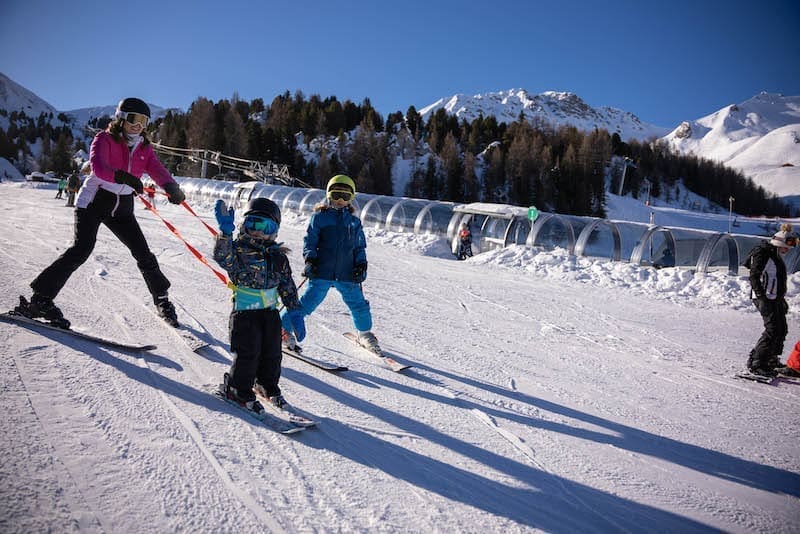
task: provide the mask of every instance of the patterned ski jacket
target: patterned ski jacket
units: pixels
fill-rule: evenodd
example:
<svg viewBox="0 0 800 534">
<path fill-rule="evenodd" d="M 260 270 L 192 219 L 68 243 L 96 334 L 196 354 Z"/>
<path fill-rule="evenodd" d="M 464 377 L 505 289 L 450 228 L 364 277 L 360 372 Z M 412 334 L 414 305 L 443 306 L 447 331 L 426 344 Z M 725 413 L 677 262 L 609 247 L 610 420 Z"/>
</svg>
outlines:
<svg viewBox="0 0 800 534">
<path fill-rule="evenodd" d="M 329 206 L 317 206 L 317 211 L 311 216 L 304 241 L 303 255 L 306 260 L 311 259 L 317 261 L 316 278 L 348 282 L 353 282 L 353 270 L 356 265 L 367 263 L 366 250 L 366 240 L 360 219 L 351 213 L 348 208 L 336 209 Z"/>
<path fill-rule="evenodd" d="M 269 242 L 242 233 L 235 239 L 220 233 L 216 239 L 213 255 L 214 260 L 227 272 L 233 285 L 234 310 L 277 309 L 278 296 L 287 309 L 294 310 L 300 307 L 297 290 L 286 253 L 288 250 L 279 243 Z"/>
<path fill-rule="evenodd" d="M 770 300 L 782 299 L 786 295 L 787 287 L 787 274 L 786 267 L 775 246 L 765 241 L 752 250 L 748 258 L 750 272 L 749 279 L 751 287 L 751 297 L 758 298 L 766 298 Z"/>
</svg>

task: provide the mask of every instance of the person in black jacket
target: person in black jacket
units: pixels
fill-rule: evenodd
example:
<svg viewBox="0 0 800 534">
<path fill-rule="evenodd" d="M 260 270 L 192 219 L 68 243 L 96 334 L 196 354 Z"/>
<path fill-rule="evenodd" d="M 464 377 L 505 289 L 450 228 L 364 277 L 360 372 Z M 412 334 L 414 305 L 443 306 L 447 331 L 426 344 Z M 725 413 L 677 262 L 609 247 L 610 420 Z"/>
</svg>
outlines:
<svg viewBox="0 0 800 534">
<path fill-rule="evenodd" d="M 788 223 L 781 226 L 780 231 L 774 234 L 770 241 L 765 241 L 752 250 L 745 265 L 750 269 L 751 298 L 762 317 L 765 329 L 750 353 L 747 364 L 748 368 L 752 373 L 765 376 L 776 376 L 775 368 L 783 366 L 779 359 L 788 330 L 786 316 L 788 312 L 788 305 L 785 299 L 787 287 L 787 270 L 782 258 L 790 249 L 797 245 L 798 238 L 791 233 L 793 228 Z"/>
</svg>

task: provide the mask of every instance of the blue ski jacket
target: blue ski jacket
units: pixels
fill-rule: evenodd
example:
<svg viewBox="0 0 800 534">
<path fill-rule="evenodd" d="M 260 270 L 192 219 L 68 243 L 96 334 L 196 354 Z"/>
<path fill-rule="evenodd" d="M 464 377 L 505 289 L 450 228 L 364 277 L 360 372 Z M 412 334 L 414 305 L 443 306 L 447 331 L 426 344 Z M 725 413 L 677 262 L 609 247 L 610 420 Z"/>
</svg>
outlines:
<svg viewBox="0 0 800 534">
<path fill-rule="evenodd" d="M 352 214 L 348 208 L 336 209 L 329 206 L 320 206 L 310 219 L 304 242 L 303 256 L 307 260 L 316 260 L 316 273 L 313 277 L 328 280 L 353 282 L 353 269 L 357 265 L 366 263 L 366 240 L 360 219 Z"/>
</svg>

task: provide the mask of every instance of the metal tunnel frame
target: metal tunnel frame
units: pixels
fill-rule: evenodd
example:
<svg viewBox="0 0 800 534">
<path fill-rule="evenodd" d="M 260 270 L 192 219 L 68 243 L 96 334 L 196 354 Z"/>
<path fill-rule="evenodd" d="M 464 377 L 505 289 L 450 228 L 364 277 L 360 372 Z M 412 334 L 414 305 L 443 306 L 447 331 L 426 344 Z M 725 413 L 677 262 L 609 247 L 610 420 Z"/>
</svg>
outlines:
<svg viewBox="0 0 800 534">
<path fill-rule="evenodd" d="M 601 219 L 596 219 L 586 225 L 579 235 L 574 248 L 574 254 L 579 257 L 584 255 L 585 248 L 593 232 L 597 229 L 603 226 L 608 226 L 611 232 L 613 243 L 613 249 L 611 257 L 613 261 L 620 261 L 621 257 L 621 238 L 619 230 L 616 224 L 612 221 Z"/>
<path fill-rule="evenodd" d="M 527 219 L 527 207 L 482 203 L 465 204 L 357 193 L 352 204 L 364 227 L 437 235 L 448 239 L 454 247 L 460 223 L 469 222 L 473 230 L 473 244 L 477 252 L 514 245 L 533 247 L 564 247 L 570 255 L 578 257 L 589 254 L 590 243 L 602 253 L 608 248 L 608 257 L 613 261 L 628 261 L 637 265 L 645 264 L 645 255 L 655 235 L 662 232 L 665 243 L 659 245 L 670 249 L 679 261 L 676 266 L 695 269 L 696 273 L 705 273 L 713 268 L 726 267 L 729 275 L 738 275 L 742 263 L 751 249 L 766 237 L 747 234 L 732 234 L 689 228 L 660 226 L 630 221 L 613 221 L 604 219 L 540 212 L 533 223 Z M 200 178 L 176 177 L 188 198 L 211 203 L 219 199 L 240 211 L 252 198 L 265 197 L 275 201 L 282 210 L 311 214 L 318 203 L 325 200 L 325 191 L 258 182 L 233 182 Z M 784 257 L 788 273 L 800 271 L 800 247 L 796 247 Z M 601 229 L 609 229 L 611 241 L 604 232 L 594 243 L 591 238 Z M 144 177 L 147 185 L 156 185 L 149 177 Z"/>
</svg>

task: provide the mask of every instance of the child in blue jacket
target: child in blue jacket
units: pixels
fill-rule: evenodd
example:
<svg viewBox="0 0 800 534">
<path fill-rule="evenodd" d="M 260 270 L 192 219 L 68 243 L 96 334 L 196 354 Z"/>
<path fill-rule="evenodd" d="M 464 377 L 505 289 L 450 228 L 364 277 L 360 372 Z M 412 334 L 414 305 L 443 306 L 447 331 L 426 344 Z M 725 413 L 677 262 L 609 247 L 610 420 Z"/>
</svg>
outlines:
<svg viewBox="0 0 800 534">
<path fill-rule="evenodd" d="M 355 195 L 355 184 L 351 178 L 345 175 L 336 175 L 328 181 L 326 202 L 318 205 L 310 220 L 304 240 L 303 254 L 305 261 L 303 276 L 308 278 L 307 288 L 300 299 L 300 314 L 309 315 L 322 303 L 331 287 L 336 288 L 350 311 L 355 328 L 358 333 L 358 343 L 377 354 L 381 350 L 376 337 L 372 332 L 372 318 L 369 303 L 363 295 L 361 284 L 366 278 L 367 269 L 366 240 L 360 219 L 353 214 L 354 210 L 351 203 Z M 289 348 L 297 348 L 296 341 L 299 337 L 291 322 L 292 314 L 288 311 L 282 314 L 283 327 L 286 332 L 284 343 Z"/>
<path fill-rule="evenodd" d="M 253 391 L 280 409 L 287 404 L 278 385 L 281 373 L 281 318 L 277 310 L 279 297 L 287 311 L 287 322 L 291 324 L 299 340 L 306 336 L 303 315 L 298 312 L 300 306 L 287 255 L 288 249 L 275 242 L 281 219 L 280 210 L 274 202 L 265 198 L 256 198 L 249 202 L 238 237 L 233 239 L 234 221 L 234 210 L 227 208 L 222 200 L 217 200 L 215 213 L 221 233 L 217 236 L 213 256 L 214 260 L 228 272 L 233 290 L 233 308 L 229 320 L 230 346 L 234 358 L 229 372 L 224 374 L 225 395 L 244 407 L 259 414 L 264 410 Z"/>
</svg>

